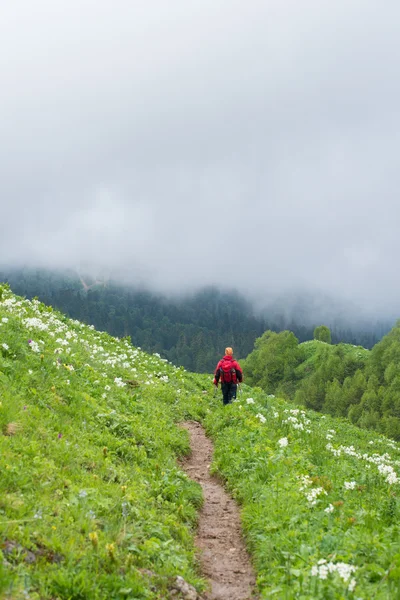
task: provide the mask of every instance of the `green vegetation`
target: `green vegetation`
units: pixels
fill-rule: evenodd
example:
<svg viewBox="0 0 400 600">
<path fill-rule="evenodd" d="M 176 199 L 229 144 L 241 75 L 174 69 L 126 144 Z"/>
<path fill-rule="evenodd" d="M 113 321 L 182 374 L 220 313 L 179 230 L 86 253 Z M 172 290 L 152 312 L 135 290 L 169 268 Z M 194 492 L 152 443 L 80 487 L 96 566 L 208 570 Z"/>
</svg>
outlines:
<svg viewBox="0 0 400 600">
<path fill-rule="evenodd" d="M 206 427 L 217 444 L 213 469 L 226 479 L 230 490 L 243 506 L 242 519 L 250 550 L 254 557 L 262 598 L 312 599 L 335 600 L 350 598 L 393 600 L 399 598 L 400 580 L 400 547 L 399 526 L 400 508 L 398 471 L 400 464 L 400 453 L 397 443 L 355 427 L 345 421 L 300 410 L 284 401 L 253 390 L 252 397 L 244 399 L 222 411 L 218 411 L 206 417 Z"/>
<path fill-rule="evenodd" d="M 299 344 L 292 332 L 282 332 L 278 334 L 267 332 L 256 341 L 254 350 L 243 363 L 248 376 L 247 381 L 252 385 L 259 385 L 269 393 L 275 393 L 312 409 L 333 415 L 347 417 L 355 424 L 364 428 L 375 429 L 396 440 L 400 440 L 400 322 L 369 351 L 364 348 L 346 344 L 331 345 L 325 341 L 316 340 Z M 320 338 L 321 328 L 317 333 Z M 322 334 L 328 338 L 326 332 Z"/>
<path fill-rule="evenodd" d="M 181 575 L 200 590 L 204 588 L 195 558 L 193 536 L 202 499 L 200 486 L 190 481 L 180 468 L 178 459 L 189 451 L 187 432 L 176 425 L 187 418 L 202 421 L 215 444 L 215 459 L 211 468 L 225 479 L 228 487 L 242 505 L 243 527 L 257 572 L 260 597 L 311 600 L 371 598 L 384 600 L 398 598 L 400 573 L 399 482 L 400 451 L 397 444 L 376 433 L 361 430 L 342 420 L 301 410 L 288 403 L 246 386 L 235 404 L 223 408 L 220 398 L 212 396 L 210 376 L 192 374 L 132 347 L 127 339 L 119 340 L 67 318 L 39 302 L 16 298 L 5 285 L 0 288 L 0 598 L 11 600 L 105 600 L 170 599 L 176 575 Z M 265 339 L 289 356 L 299 347 L 292 333 L 267 335 Z M 271 379 L 274 384 L 282 374 L 289 380 L 301 365 L 294 360 L 285 371 L 285 360 L 276 363 Z M 314 341 L 301 346 L 299 353 L 311 359 L 319 348 L 332 348 L 322 342 Z M 381 355 L 374 353 L 374 367 L 378 372 L 389 355 L 395 357 L 389 346 Z"/>
<path fill-rule="evenodd" d="M 133 348 L 127 340 L 119 341 L 56 313 L 37 301 L 32 303 L 16 298 L 5 288 L 0 288 L 0 494 L 0 598 L 56 599 L 166 598 L 173 575 L 179 574 L 192 583 L 200 583 L 195 571 L 192 534 L 201 500 L 201 489 L 178 468 L 176 459 L 188 452 L 187 433 L 172 425 L 179 414 L 174 407 L 185 384 L 184 373 L 156 356 L 149 356 Z"/>
<path fill-rule="evenodd" d="M 326 343 L 331 344 L 331 334 L 330 330 L 327 326 L 323 325 L 316 327 L 314 331 L 314 339 L 317 340 L 322 341 Z"/>
<path fill-rule="evenodd" d="M 8 281 L 15 292 L 29 298 L 37 297 L 43 302 L 57 308 L 69 316 L 119 337 L 130 336 L 133 344 L 151 353 L 157 352 L 175 364 L 197 372 L 212 372 L 225 346 L 233 346 L 238 357 L 245 357 L 251 352 L 255 339 L 268 329 L 275 331 L 291 329 L 300 341 L 313 339 L 314 324 L 304 324 L 304 306 L 299 307 L 298 317 L 283 317 L 286 308 L 282 306 L 280 315 L 276 306 L 262 314 L 255 314 L 251 304 L 238 294 L 211 288 L 202 289 L 195 294 L 173 299 L 146 290 L 124 286 L 105 280 L 95 280 L 87 277 L 81 278 L 73 271 L 58 273 L 42 270 L 23 270 L 0 272 L 0 281 Z M 332 338 L 334 342 L 344 341 L 371 347 L 390 329 L 383 324 L 371 324 L 350 328 L 339 321 L 332 330 Z"/>
</svg>

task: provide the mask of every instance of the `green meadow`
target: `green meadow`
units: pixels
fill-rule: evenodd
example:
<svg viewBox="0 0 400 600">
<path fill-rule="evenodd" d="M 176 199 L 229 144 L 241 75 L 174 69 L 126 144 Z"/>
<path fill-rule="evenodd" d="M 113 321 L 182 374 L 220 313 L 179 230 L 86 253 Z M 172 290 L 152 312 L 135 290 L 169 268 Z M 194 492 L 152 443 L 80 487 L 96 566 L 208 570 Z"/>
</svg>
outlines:
<svg viewBox="0 0 400 600">
<path fill-rule="evenodd" d="M 165 599 L 174 597 L 174 581 L 178 574 L 201 592 L 206 586 L 195 554 L 194 537 L 202 495 L 200 486 L 189 479 L 180 467 L 180 459 L 190 451 L 187 433 L 178 424 L 187 419 L 201 420 L 216 447 L 212 470 L 220 476 L 241 506 L 244 535 L 254 563 L 261 598 L 314 599 L 366 598 L 387 599 L 400 598 L 399 478 L 400 454 L 398 444 L 378 433 L 360 429 L 343 418 L 322 415 L 245 385 L 234 404 L 224 407 L 212 390 L 211 376 L 193 374 L 132 346 L 129 339 L 117 339 L 64 316 L 39 302 L 16 297 L 6 285 L 0 287 L 0 597 L 9 600 L 56 600 Z"/>
</svg>

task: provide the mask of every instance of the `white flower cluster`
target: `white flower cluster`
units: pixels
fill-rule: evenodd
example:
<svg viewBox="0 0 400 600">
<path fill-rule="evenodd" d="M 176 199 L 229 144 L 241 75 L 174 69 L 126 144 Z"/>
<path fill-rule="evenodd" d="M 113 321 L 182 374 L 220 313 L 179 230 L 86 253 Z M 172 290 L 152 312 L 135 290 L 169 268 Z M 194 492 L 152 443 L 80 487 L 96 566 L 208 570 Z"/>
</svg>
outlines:
<svg viewBox="0 0 400 600">
<path fill-rule="evenodd" d="M 327 508 L 324 509 L 324 512 L 328 513 L 332 513 L 334 510 L 334 506 L 330 503 Z"/>
<path fill-rule="evenodd" d="M 327 492 L 322 487 L 319 487 L 315 488 L 311 488 L 306 494 L 306 498 L 310 505 L 315 506 L 317 502 L 319 496 L 323 494 L 327 495 Z"/>
<path fill-rule="evenodd" d="M 278 440 L 278 444 L 279 444 L 281 448 L 288 446 L 288 441 L 287 437 L 284 437 Z"/>
<path fill-rule="evenodd" d="M 40 318 L 34 317 L 29 317 L 31 318 L 26 318 L 22 320 L 22 324 L 28 329 L 37 329 L 43 331 L 48 330 L 49 328 L 48 324 L 44 323 Z"/>
<path fill-rule="evenodd" d="M 126 383 L 122 381 L 122 378 L 120 377 L 115 377 L 114 382 L 117 386 L 118 387 L 125 387 L 126 385 Z"/>
<path fill-rule="evenodd" d="M 354 490 L 356 488 L 357 484 L 355 481 L 347 482 L 345 480 L 344 485 L 345 490 Z"/>
<path fill-rule="evenodd" d="M 356 582 L 355 578 L 351 578 L 358 568 L 343 562 L 336 563 L 328 562 L 324 559 L 318 561 L 317 565 L 313 566 L 311 570 L 311 576 L 318 577 L 322 580 L 326 580 L 329 574 L 337 573 L 342 580 L 346 583 L 349 581 L 348 590 L 352 592 L 356 586 Z"/>
<path fill-rule="evenodd" d="M 248 405 L 253 404 L 255 403 L 253 398 L 247 398 L 246 402 L 247 402 Z"/>
<path fill-rule="evenodd" d="M 40 352 L 40 348 L 38 343 L 32 340 L 30 340 L 29 345 L 33 352 L 38 353 Z"/>
<path fill-rule="evenodd" d="M 312 479 L 307 475 L 298 476 L 298 477 L 301 481 L 302 485 L 300 488 L 300 491 L 303 491 L 312 484 Z"/>
<path fill-rule="evenodd" d="M 288 413 L 287 419 L 282 420 L 282 424 L 287 424 L 291 425 L 294 429 L 303 431 L 306 430 L 308 434 L 311 431 L 307 430 L 305 426 L 308 426 L 311 422 L 306 416 L 305 410 L 295 409 L 285 409 L 283 413 Z"/>
<path fill-rule="evenodd" d="M 257 413 L 256 418 L 258 418 L 259 419 L 261 423 L 265 423 L 266 421 L 266 417 L 260 413 Z"/>
<path fill-rule="evenodd" d="M 397 475 L 392 466 L 385 464 L 381 464 L 379 465 L 378 466 L 378 470 L 381 474 L 386 475 L 387 475 L 386 480 L 387 483 L 392 484 L 398 483 L 399 479 L 398 479 Z"/>
<path fill-rule="evenodd" d="M 366 467 L 369 468 L 370 464 L 376 465 L 379 473 L 386 476 L 385 481 L 391 485 L 400 482 L 400 480 L 392 465 L 393 464 L 399 466 L 399 461 L 392 461 L 390 456 L 387 452 L 382 455 L 375 453 L 371 455 L 366 453 L 362 454 L 356 451 L 355 446 L 344 446 L 342 445 L 335 449 L 332 444 L 328 443 L 326 447 L 334 456 L 339 457 L 343 454 L 353 457 L 359 460 L 369 463 Z"/>
<path fill-rule="evenodd" d="M 302 484 L 300 488 L 301 492 L 305 491 L 305 496 L 307 500 L 311 506 L 316 506 L 319 496 L 324 495 L 328 495 L 324 488 L 320 487 L 313 488 L 309 489 L 313 482 L 311 478 L 307 474 L 299 477 Z"/>
</svg>

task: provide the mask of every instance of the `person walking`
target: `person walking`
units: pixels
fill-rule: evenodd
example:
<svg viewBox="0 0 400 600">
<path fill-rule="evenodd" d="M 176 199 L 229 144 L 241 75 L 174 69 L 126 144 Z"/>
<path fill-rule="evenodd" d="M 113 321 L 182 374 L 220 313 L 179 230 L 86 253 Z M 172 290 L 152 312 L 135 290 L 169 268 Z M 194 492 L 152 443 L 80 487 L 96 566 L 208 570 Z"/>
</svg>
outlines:
<svg viewBox="0 0 400 600">
<path fill-rule="evenodd" d="M 225 350 L 225 356 L 219 361 L 215 370 L 213 384 L 218 388 L 219 380 L 221 383 L 221 388 L 223 399 L 223 404 L 226 405 L 231 403 L 233 398 L 236 398 L 237 386 L 238 383 L 242 382 L 243 378 L 243 372 L 238 362 L 233 358 L 233 351 L 231 347 L 227 347 Z"/>
</svg>

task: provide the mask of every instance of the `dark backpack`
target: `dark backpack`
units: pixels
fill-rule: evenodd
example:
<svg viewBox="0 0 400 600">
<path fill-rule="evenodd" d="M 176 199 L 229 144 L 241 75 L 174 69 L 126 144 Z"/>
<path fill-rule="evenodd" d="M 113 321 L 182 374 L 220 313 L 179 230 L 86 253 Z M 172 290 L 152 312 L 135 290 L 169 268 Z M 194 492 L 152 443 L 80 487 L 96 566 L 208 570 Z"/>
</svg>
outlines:
<svg viewBox="0 0 400 600">
<path fill-rule="evenodd" d="M 222 365 L 219 370 L 220 372 L 220 379 L 221 383 L 232 383 L 230 382 L 236 383 L 237 381 L 236 370 L 232 365 L 231 361 L 227 361 L 222 363 Z"/>
</svg>

